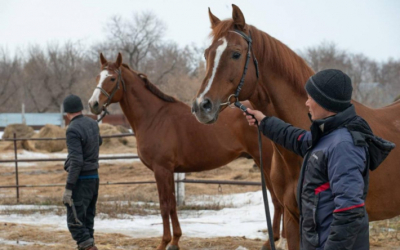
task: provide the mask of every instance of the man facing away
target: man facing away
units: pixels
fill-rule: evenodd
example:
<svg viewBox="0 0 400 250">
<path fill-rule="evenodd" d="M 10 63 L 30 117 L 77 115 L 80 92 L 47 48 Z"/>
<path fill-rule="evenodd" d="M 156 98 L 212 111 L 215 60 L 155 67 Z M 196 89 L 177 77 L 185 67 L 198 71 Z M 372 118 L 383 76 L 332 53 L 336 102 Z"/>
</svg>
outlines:
<svg viewBox="0 0 400 250">
<path fill-rule="evenodd" d="M 364 250 L 369 249 L 369 230 L 368 217 L 365 207 L 365 199 L 368 191 L 369 169 L 374 170 L 386 157 L 395 144 L 374 136 L 367 122 L 362 118 L 356 115 L 355 109 L 351 102 L 352 91 L 351 78 L 339 70 L 329 69 L 321 71 L 309 78 L 305 86 L 308 96 L 306 103 L 312 120 L 311 131 L 307 131 L 292 126 L 275 117 L 267 117 L 259 111 L 248 109 L 247 111 L 255 117 L 248 115 L 246 117 L 250 125 L 255 125 L 257 119 L 260 131 L 271 140 L 304 157 L 297 188 L 297 200 L 300 213 L 300 249 L 305 250 Z"/>
<path fill-rule="evenodd" d="M 68 172 L 67 182 L 63 196 L 63 202 L 67 208 L 67 218 L 68 228 L 73 238 L 77 243 L 79 250 L 97 250 L 94 241 L 94 220 L 98 195 L 99 181 L 98 169 L 99 147 L 102 143 L 97 122 L 92 119 L 82 115 L 83 106 L 80 98 L 75 95 L 70 95 L 64 99 L 63 105 L 68 118 L 71 121 L 66 132 L 66 140 L 68 151 L 67 159 L 63 168 Z"/>
</svg>

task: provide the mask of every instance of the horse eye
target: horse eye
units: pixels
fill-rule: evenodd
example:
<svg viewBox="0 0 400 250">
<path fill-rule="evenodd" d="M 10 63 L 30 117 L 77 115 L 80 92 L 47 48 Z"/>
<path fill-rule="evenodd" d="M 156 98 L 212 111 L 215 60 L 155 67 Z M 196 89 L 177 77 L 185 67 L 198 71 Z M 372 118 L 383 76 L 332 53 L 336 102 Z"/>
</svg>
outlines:
<svg viewBox="0 0 400 250">
<path fill-rule="evenodd" d="M 112 80 L 114 83 L 115 79 L 116 78 L 111 78 L 111 82 Z"/>
<path fill-rule="evenodd" d="M 233 52 L 232 57 L 232 58 L 236 60 L 240 58 L 241 54 L 238 52 Z"/>
</svg>

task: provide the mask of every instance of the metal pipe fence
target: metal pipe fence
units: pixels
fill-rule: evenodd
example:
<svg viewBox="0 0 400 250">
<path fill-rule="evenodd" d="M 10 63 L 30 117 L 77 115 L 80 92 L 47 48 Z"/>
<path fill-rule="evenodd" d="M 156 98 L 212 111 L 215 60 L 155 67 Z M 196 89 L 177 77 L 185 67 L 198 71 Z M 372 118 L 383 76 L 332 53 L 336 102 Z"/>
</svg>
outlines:
<svg viewBox="0 0 400 250">
<path fill-rule="evenodd" d="M 66 138 L 17 138 L 15 132 L 12 138 L 2 139 L 2 141 L 13 141 L 14 147 L 14 159 L 0 160 L 0 163 L 15 163 L 16 185 L 6 185 L 0 186 L 0 188 L 16 188 L 16 194 L 17 202 L 19 202 L 19 188 L 46 187 L 52 187 L 65 186 L 65 183 L 59 184 L 55 184 L 27 185 L 19 185 L 19 177 L 18 162 L 42 162 L 65 161 L 67 158 L 48 158 L 26 159 L 18 159 L 18 154 L 17 141 L 38 140 L 36 141 L 55 140 L 66 140 Z M 261 186 L 261 182 L 234 181 L 220 180 L 204 180 L 186 179 L 181 180 L 175 180 L 176 183 L 189 183 L 208 184 L 231 185 L 242 185 Z M 136 181 L 134 182 L 101 182 L 100 185 L 127 185 L 150 184 L 155 184 L 155 181 Z M 134 155 L 130 156 L 113 156 L 99 157 L 99 160 L 111 160 L 134 159 L 139 159 L 138 155 Z M 107 135 L 101 137 L 104 138 L 114 138 L 132 136 L 136 135 L 132 133 L 123 133 L 125 134 Z"/>
</svg>

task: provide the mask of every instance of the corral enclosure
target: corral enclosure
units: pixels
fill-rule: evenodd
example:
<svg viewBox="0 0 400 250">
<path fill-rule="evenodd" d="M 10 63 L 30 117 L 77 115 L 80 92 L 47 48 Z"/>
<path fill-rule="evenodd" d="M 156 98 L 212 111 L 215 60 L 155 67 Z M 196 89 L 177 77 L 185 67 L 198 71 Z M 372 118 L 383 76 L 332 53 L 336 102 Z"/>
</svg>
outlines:
<svg viewBox="0 0 400 250">
<path fill-rule="evenodd" d="M 266 226 L 260 187 L 254 186 L 186 184 L 185 204 L 178 208 L 183 233 L 181 249 L 258 249 L 266 238 Z M 65 220 L 65 208 L 60 204 L 66 175 L 63 169 L 63 162 L 19 162 L 19 185 L 29 185 L 62 184 L 55 187 L 20 188 L 19 204 L 16 200 L 16 189 L 0 189 L 2 200 L 0 210 L 0 221 L 3 221 L 0 237 L 0 246 L 10 249 L 50 249 L 56 247 L 67 250 L 73 243 L 69 238 Z M 101 185 L 96 221 L 97 243 L 103 249 L 154 249 L 159 242 L 162 232 L 161 218 L 159 213 L 157 189 L 155 184 L 142 184 L 138 185 Z M 106 160 L 100 162 L 100 177 L 102 183 L 154 181 L 153 173 L 138 160 L 132 159 Z M 260 181 L 260 171 L 252 167 L 254 162 L 250 159 L 240 159 L 215 170 L 187 174 L 188 179 L 211 180 Z M 400 223 L 398 217 L 392 220 L 370 223 L 372 249 L 400 249 L 398 232 Z M 136 146 L 134 136 L 124 138 L 109 138 L 101 148 L 101 156 L 120 156 L 136 154 Z M 35 149 L 31 151 L 18 149 L 18 159 L 61 158 L 66 156 L 66 149 L 50 154 L 51 149 Z M 1 163 L 0 180 L 3 186 L 15 184 L 15 163 Z M 105 124 L 100 125 L 102 135 L 119 134 L 127 131 L 123 128 Z M 14 159 L 13 149 L 3 149 L 8 142 L 0 141 L 1 159 Z M 38 137 L 38 133 L 32 136 Z"/>
<path fill-rule="evenodd" d="M 43 124 L 43 117 L 53 116 L 57 119 L 52 125 L 63 123 L 59 112 L 63 98 L 69 94 L 78 94 L 86 104 L 96 86 L 95 78 L 99 70 L 98 56 L 101 51 L 112 61 L 118 52 L 122 52 L 124 59 L 133 69 L 146 73 L 151 81 L 163 91 L 186 103 L 190 103 L 204 76 L 204 45 L 182 46 L 175 41 L 166 40 L 164 22 L 151 12 L 134 13 L 130 20 L 116 16 L 104 25 L 104 39 L 94 44 L 88 45 L 73 40 L 63 43 L 50 43 L 46 46 L 29 45 L 13 56 L 5 49 L 0 49 L 0 130 L 12 123 L 21 123 L 21 104 L 25 104 L 25 112 L 35 114 L 34 122 L 42 122 L 39 126 L 29 123 L 32 127 L 20 125 L 10 126 L 8 131 L 0 132 L 7 138 L 12 138 L 15 131 L 18 137 L 38 138 L 51 137 L 63 137 L 64 129 Z M 266 239 L 266 226 L 259 187 L 253 186 L 186 184 L 186 203 L 178 208 L 183 232 L 183 236 L 180 242 L 182 250 L 243 250 L 258 249 Z M 62 161 L 51 162 L 18 162 L 19 185 L 36 185 L 61 184 L 54 187 L 25 187 L 19 189 L 19 200 L 17 204 L 15 188 L 0 188 L 0 249 L 71 249 L 74 244 L 66 228 L 65 209 L 60 202 L 66 178 Z M 155 249 L 160 240 L 162 229 L 156 184 L 101 185 L 96 224 L 96 241 L 100 249 Z M 346 46 L 332 42 L 310 41 L 311 47 L 303 48 L 300 54 L 315 71 L 331 68 L 338 68 L 349 74 L 353 80 L 354 90 L 353 98 L 369 106 L 378 107 L 391 103 L 400 93 L 400 58 L 389 58 L 385 60 L 370 58 L 357 51 L 349 51 Z M 101 160 L 100 177 L 102 183 L 112 183 L 154 181 L 153 173 L 138 160 L 133 159 Z M 246 181 L 260 181 L 259 170 L 253 168 L 253 160 L 239 159 L 213 171 L 187 174 L 187 179 Z M 64 141 L 33 141 L 25 140 L 16 142 L 19 159 L 56 158 L 65 158 L 67 153 Z M 370 223 L 371 249 L 400 249 L 400 218 Z M 106 138 L 100 152 L 104 157 L 123 157 L 137 153 L 135 137 Z M 0 186 L 16 185 L 15 163 L 0 163 Z M 105 116 L 104 123 L 111 122 L 115 125 L 128 125 L 117 104 L 110 107 L 111 115 Z M 14 144 L 10 141 L 0 141 L 0 160 L 14 159 Z M 101 124 L 103 136 L 127 132 L 125 128 Z M 26 114 L 25 118 L 30 122 L 30 117 Z M 89 110 L 85 104 L 85 114 Z M 111 30 L 121 28 L 115 33 Z M 11 118 L 10 111 L 16 115 Z"/>
</svg>

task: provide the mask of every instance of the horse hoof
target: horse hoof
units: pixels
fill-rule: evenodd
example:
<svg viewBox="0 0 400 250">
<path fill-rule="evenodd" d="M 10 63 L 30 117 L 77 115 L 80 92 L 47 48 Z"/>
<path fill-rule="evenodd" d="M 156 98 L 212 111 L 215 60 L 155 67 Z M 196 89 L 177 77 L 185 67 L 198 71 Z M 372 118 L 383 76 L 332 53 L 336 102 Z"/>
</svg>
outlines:
<svg viewBox="0 0 400 250">
<path fill-rule="evenodd" d="M 167 250 L 179 250 L 179 246 L 175 245 L 169 245 L 167 248 Z"/>
</svg>

